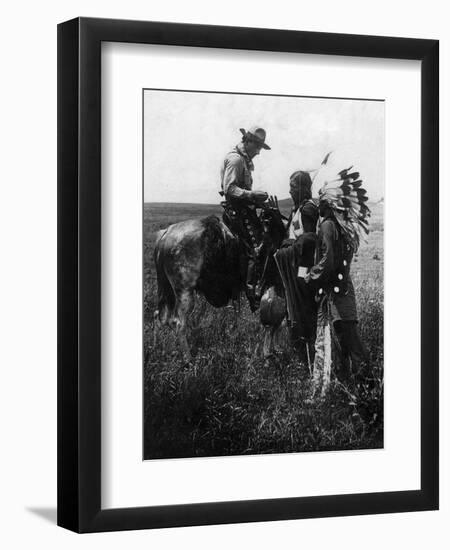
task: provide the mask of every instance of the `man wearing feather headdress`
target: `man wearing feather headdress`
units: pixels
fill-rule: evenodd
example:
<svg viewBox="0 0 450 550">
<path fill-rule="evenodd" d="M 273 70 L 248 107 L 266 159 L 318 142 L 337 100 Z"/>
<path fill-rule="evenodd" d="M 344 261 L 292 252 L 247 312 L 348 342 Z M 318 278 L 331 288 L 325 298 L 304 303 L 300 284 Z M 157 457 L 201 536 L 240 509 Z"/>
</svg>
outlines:
<svg viewBox="0 0 450 550">
<path fill-rule="evenodd" d="M 341 363 L 336 374 L 341 381 L 349 381 L 352 374 L 356 377 L 363 375 L 363 371 L 367 366 L 367 353 L 359 335 L 355 292 L 350 273 L 351 262 L 358 249 L 360 234 L 368 232 L 367 218 L 371 214 L 366 204 L 368 197 L 357 172 L 350 172 L 351 168 L 339 172 L 335 179 L 326 181 L 319 192 L 319 207 L 320 221 L 315 263 L 304 280 L 315 288 L 318 302 L 317 332 L 313 382 L 314 392 L 324 394 L 330 381 L 331 359 L 331 328 L 333 328 L 339 344 L 341 355 Z"/>
</svg>

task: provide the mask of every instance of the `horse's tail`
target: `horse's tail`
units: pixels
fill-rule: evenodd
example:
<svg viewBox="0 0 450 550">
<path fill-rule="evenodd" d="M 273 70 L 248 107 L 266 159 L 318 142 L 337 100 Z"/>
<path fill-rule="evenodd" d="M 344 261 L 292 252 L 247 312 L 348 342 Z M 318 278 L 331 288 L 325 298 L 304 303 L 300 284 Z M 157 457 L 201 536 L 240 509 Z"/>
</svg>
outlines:
<svg viewBox="0 0 450 550">
<path fill-rule="evenodd" d="M 237 240 L 222 223 L 216 216 L 212 215 L 201 220 L 204 230 L 202 236 L 203 262 L 199 282 L 199 288 L 203 293 L 211 304 L 217 307 L 221 307 L 226 305 L 235 292 L 235 290 L 239 285 L 239 252 Z"/>
<path fill-rule="evenodd" d="M 175 295 L 171 284 L 165 270 L 164 247 L 164 236 L 167 230 L 161 230 L 157 232 L 154 254 L 154 261 L 156 269 L 158 294 L 158 308 L 157 313 L 161 321 L 164 322 L 168 319 L 175 306 Z"/>
</svg>

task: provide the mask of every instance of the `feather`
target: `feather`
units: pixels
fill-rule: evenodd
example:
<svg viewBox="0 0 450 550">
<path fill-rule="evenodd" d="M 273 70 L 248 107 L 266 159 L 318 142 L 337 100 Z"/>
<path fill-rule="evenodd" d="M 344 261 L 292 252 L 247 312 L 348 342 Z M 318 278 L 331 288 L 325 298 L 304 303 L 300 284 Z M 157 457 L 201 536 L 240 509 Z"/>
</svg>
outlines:
<svg viewBox="0 0 450 550">
<path fill-rule="evenodd" d="M 353 167 L 353 165 L 349 167 L 349 168 L 341 170 L 338 174 L 340 176 L 346 175 L 348 171 L 352 169 Z"/>
<path fill-rule="evenodd" d="M 323 165 L 327 164 L 329 158 L 332 153 L 332 151 L 330 151 L 330 153 L 329 151 L 323 160 L 321 164 Z"/>
<path fill-rule="evenodd" d="M 346 236 L 354 251 L 358 248 L 360 240 L 360 236 L 363 237 L 369 233 L 369 226 L 368 219 L 370 216 L 370 210 L 366 204 L 369 200 L 366 189 L 362 186 L 363 182 L 358 171 L 349 172 L 353 169 L 353 165 L 334 174 L 333 175 L 332 168 L 323 169 L 319 168 L 317 172 L 321 172 L 319 179 L 319 200 L 327 202 L 333 210 L 335 215 L 336 220 Z M 329 154 L 325 158 L 322 164 L 326 164 Z"/>
<path fill-rule="evenodd" d="M 350 208 L 351 208 L 352 204 L 352 201 L 349 199 L 345 197 L 342 198 L 342 203 L 343 207 Z"/>
<path fill-rule="evenodd" d="M 350 174 L 347 174 L 347 177 L 351 179 L 356 180 L 360 177 L 360 173 L 358 172 L 354 172 Z"/>
<path fill-rule="evenodd" d="M 352 186 L 351 185 L 344 182 L 340 187 L 342 190 L 344 194 L 350 194 L 352 190 Z"/>
</svg>

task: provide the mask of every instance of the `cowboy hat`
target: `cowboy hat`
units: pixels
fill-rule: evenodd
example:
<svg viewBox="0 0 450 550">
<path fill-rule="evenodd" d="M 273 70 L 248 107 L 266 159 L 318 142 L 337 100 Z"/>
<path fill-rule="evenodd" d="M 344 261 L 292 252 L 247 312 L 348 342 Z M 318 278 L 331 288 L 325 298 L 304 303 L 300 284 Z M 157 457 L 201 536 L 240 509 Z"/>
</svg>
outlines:
<svg viewBox="0 0 450 550">
<path fill-rule="evenodd" d="M 264 149 L 268 150 L 272 149 L 265 143 L 266 131 L 262 128 L 256 126 L 252 126 L 247 132 L 244 128 L 240 128 L 240 131 L 244 137 L 248 139 L 253 141 L 258 144 Z"/>
</svg>

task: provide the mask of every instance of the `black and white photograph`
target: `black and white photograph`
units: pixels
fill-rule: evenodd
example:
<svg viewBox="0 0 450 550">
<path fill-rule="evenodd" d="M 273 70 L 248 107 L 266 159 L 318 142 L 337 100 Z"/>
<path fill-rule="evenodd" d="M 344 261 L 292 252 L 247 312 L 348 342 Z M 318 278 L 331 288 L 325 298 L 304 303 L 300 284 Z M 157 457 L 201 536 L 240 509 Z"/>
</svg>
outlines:
<svg viewBox="0 0 450 550">
<path fill-rule="evenodd" d="M 2 289 L 2 364 L 1 548 L 26 550 L 44 542 L 46 550 L 90 550 L 96 547 L 171 550 L 311 549 L 382 550 L 400 539 L 407 550 L 449 549 L 450 495 L 450 368 L 450 214 L 450 162 L 450 39 L 446 2 L 404 3 L 381 0 L 371 7 L 357 0 L 310 2 L 218 2 L 170 0 L 111 2 L 100 0 L 32 3 L 27 1 L 4 3 L 2 86 Z"/>
<path fill-rule="evenodd" d="M 384 448 L 384 264 L 385 102 L 378 98 L 313 97 L 157 89 L 143 89 L 143 313 L 144 317 L 143 360 L 143 460 L 374 449 Z"/>
</svg>

